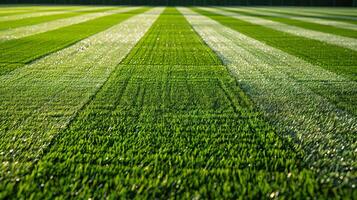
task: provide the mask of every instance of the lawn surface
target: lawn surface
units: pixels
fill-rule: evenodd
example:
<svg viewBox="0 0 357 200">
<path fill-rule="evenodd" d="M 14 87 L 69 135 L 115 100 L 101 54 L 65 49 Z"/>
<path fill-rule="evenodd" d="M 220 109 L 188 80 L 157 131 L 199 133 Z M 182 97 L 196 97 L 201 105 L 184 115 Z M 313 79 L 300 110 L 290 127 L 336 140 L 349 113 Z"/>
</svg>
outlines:
<svg viewBox="0 0 357 200">
<path fill-rule="evenodd" d="M 27 6 L 0 7 L 0 130 L 0 199 L 68 199 L 135 198 L 256 199 L 276 198 L 297 199 L 356 198 L 357 170 L 356 150 L 357 146 L 357 50 L 357 17 L 353 9 L 313 8 L 295 8 L 183 7 L 155 7 Z"/>
</svg>

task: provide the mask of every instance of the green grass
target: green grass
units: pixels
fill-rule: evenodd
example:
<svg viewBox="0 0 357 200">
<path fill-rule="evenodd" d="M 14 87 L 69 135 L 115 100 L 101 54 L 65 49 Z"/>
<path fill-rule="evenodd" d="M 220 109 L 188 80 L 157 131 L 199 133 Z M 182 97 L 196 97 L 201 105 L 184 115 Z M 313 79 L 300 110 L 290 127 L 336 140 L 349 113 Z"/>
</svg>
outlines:
<svg viewBox="0 0 357 200">
<path fill-rule="evenodd" d="M 30 13 L 34 11 L 30 11 L 22 10 L 18 11 L 14 10 L 15 11 L 8 12 L 0 13 L 0 17 L 7 16 L 15 15 L 19 14 Z"/>
<path fill-rule="evenodd" d="M 308 22 L 301 20 L 286 18 L 270 16 L 266 14 L 258 14 L 252 13 L 248 11 L 241 11 L 230 9 L 222 9 L 224 10 L 244 15 L 263 18 L 277 22 L 280 22 L 286 24 L 303 28 L 322 32 L 337 35 L 354 38 L 357 38 L 357 31 L 352 30 L 348 29 L 339 28 L 332 26 L 314 23 Z"/>
<path fill-rule="evenodd" d="M 56 197 L 63 198 L 195 198 L 267 198 L 278 193 L 280 197 L 301 198 L 312 197 L 316 191 L 321 195 L 335 195 L 330 190 L 318 185 L 312 172 L 305 169 L 300 161 L 300 154 L 291 148 L 291 143 L 275 134 L 274 129 L 261 118 L 259 113 L 255 112 L 250 101 L 242 92 L 216 55 L 209 49 L 192 29 L 186 20 L 174 8 L 168 8 L 126 58 L 117 68 L 91 102 L 88 103 L 71 123 L 67 129 L 58 135 L 44 157 L 40 159 L 31 174 L 25 177 L 19 184 L 14 186 L 18 192 L 14 197 L 52 198 Z"/>
<path fill-rule="evenodd" d="M 357 18 L 357 13 L 356 15 L 355 10 L 352 9 L 348 10 L 343 10 L 339 11 L 331 10 L 313 9 L 311 10 L 309 10 L 309 12 L 316 13 L 324 15 L 326 15 L 334 17 L 348 17 Z"/>
<path fill-rule="evenodd" d="M 6 41 L 0 42 L 0 75 L 3 75 L 11 71 L 46 55 L 64 48 L 96 33 L 104 30 L 136 14 L 146 11 L 149 8 L 143 8 L 130 11 L 124 13 L 120 13 L 102 17 L 65 27 L 42 33 L 33 35 L 27 37 Z"/>
<path fill-rule="evenodd" d="M 139 18 L 114 29 L 108 29 L 150 9 L 145 7 L 124 13 L 113 14 L 77 24 L 18 39 L 0 42 L 0 170 L 0 199 L 170 199 L 319 199 L 340 198 L 353 199 L 357 194 L 352 185 L 356 179 L 353 151 L 343 151 L 340 146 L 353 144 L 346 149 L 354 148 L 355 134 L 329 130 L 328 134 L 335 132 L 342 135 L 329 138 L 313 134 L 306 140 L 297 137 L 282 123 L 264 117 L 268 113 L 253 100 L 259 97 L 270 110 L 276 108 L 289 125 L 296 125 L 293 117 L 311 118 L 311 123 L 325 120 L 315 109 L 321 109 L 323 103 L 328 101 L 355 115 L 355 90 L 350 88 L 342 89 L 350 82 L 356 81 L 357 52 L 351 50 L 302 37 L 292 35 L 230 17 L 193 8 L 198 12 L 221 23 L 191 24 L 174 8 L 168 7 L 151 27 L 154 13 L 145 13 Z M 21 26 L 59 19 L 73 14 L 64 14 L 18 20 L 1 26 Z M 322 158 L 343 156 L 349 161 L 323 166 L 328 160 L 314 160 L 333 145 L 337 147 Z M 334 82 L 314 79 L 320 71 L 324 78 L 331 72 L 342 75 L 339 80 L 347 80 L 339 85 Z M 312 80 L 303 80 L 304 75 L 298 65 L 306 61 L 312 63 Z M 202 28 L 199 33 L 229 54 L 211 50 L 195 31 L 197 27 Z M 323 31 L 325 25 L 309 28 L 312 24 L 302 23 L 296 26 Z M 296 21 L 254 15 L 293 25 Z M 288 106 L 306 106 L 303 111 L 291 109 L 299 114 L 289 113 Z M 252 39 L 246 43 L 239 41 L 238 31 Z M 269 51 L 264 45 L 255 44 L 252 40 L 257 40 L 277 49 Z M 302 89 L 312 90 L 313 98 L 304 100 L 310 92 L 298 91 Z M 302 145 L 319 147 L 308 152 Z M 222 27 L 222 32 L 213 30 L 209 26 Z M 301 58 L 291 63 L 283 58 Z M 224 31 L 222 25 L 232 28 L 233 32 Z M 233 62 L 225 66 L 220 58 Z M 340 119 L 336 119 L 326 122 L 326 126 Z M 281 73 L 278 69 L 287 69 L 287 73 Z M 300 144 L 296 141 L 309 142 L 312 144 Z M 307 160 L 313 160 L 314 164 L 310 166 Z M 321 126 L 315 124 L 305 129 Z M 354 130 L 353 126 L 342 130 Z"/>
<path fill-rule="evenodd" d="M 288 14 L 294 16 L 302 17 L 306 17 L 322 19 L 328 19 L 338 21 L 345 22 L 353 24 L 357 24 L 357 21 L 352 19 L 343 18 L 340 16 L 335 16 L 327 14 L 316 15 L 303 12 L 303 13 L 290 12 L 285 10 L 281 10 L 269 9 L 269 11 L 277 13 Z"/>
<path fill-rule="evenodd" d="M 112 8 L 105 8 L 98 10 L 78 11 L 70 11 L 67 13 L 55 14 L 44 17 L 42 16 L 36 17 L 32 17 L 18 20 L 14 20 L 6 22 L 6 21 L 1 23 L 0 26 L 0 31 L 4 30 L 9 29 L 15 28 L 23 26 L 28 26 L 45 22 L 53 21 L 54 20 L 68 18 L 85 14 L 97 12 L 102 12 L 104 11 L 114 9 Z"/>
<path fill-rule="evenodd" d="M 253 24 L 242 20 L 206 11 L 200 9 L 194 8 L 195 11 L 211 18 L 226 26 L 257 40 L 284 51 L 295 56 L 333 72 L 344 76 L 352 80 L 357 80 L 357 52 L 352 50 L 329 44 L 315 40 L 293 35 L 258 25 Z M 336 96 L 336 91 L 328 89 L 320 89 L 316 86 L 313 90 L 331 101 L 341 108 L 353 114 L 356 114 L 355 103 L 354 99 L 357 95 L 354 93 L 340 91 Z"/>
<path fill-rule="evenodd" d="M 4 194 L 12 192 L 11 186 L 18 179 L 22 179 L 24 174 L 29 172 L 31 168 L 42 155 L 54 136 L 66 127 L 69 122 L 83 105 L 87 103 L 105 81 L 113 70 L 135 45 L 150 27 L 158 15 L 156 8 L 130 18 L 100 33 L 96 34 L 60 51 L 47 56 L 8 75 L 0 77 L 0 132 L 1 136 L 0 145 L 0 177 L 1 181 L 0 188 L 0 199 L 4 198 Z"/>
<path fill-rule="evenodd" d="M 253 24 L 239 19 L 210 12 L 195 8 L 194 10 L 215 20 L 222 24 L 253 38 L 263 42 L 271 46 L 282 50 L 296 56 L 309 62 L 320 66 L 335 73 L 343 75 L 352 79 L 357 80 L 357 52 L 352 50 L 315 40 L 293 35 L 269 28 L 262 26 Z"/>
<path fill-rule="evenodd" d="M 18 15 L 26 14 L 43 12 L 54 11 L 74 11 L 78 9 L 84 8 L 84 6 L 80 6 L 70 7 L 66 6 L 62 7 L 58 6 L 48 7 L 43 6 L 37 7 L 31 7 L 28 6 L 24 7 L 17 7 L 19 8 L 13 7 L 9 7 L 7 10 L 6 7 L 1 7 L 0 16 L 1 17 L 7 16 Z"/>
<path fill-rule="evenodd" d="M 304 152 L 303 161 L 309 168 L 316 172 L 319 180 L 325 184 L 327 182 L 341 186 L 353 187 L 355 175 L 353 166 L 355 162 L 353 153 L 356 148 L 356 131 L 357 119 L 352 115 L 339 109 L 326 98 L 315 92 L 316 90 L 325 91 L 332 95 L 348 92 L 356 94 L 357 85 L 355 81 L 347 80 L 345 78 L 299 59 L 280 50 L 276 49 L 222 25 L 207 17 L 198 15 L 189 9 L 182 8 L 181 10 L 195 29 L 204 40 L 223 60 L 232 74 L 239 79 L 238 83 L 246 94 L 250 96 L 258 108 L 262 110 L 265 117 L 278 128 L 280 134 L 284 136 L 293 136 L 295 145 Z M 349 102 L 354 102 L 352 97 Z"/>
</svg>

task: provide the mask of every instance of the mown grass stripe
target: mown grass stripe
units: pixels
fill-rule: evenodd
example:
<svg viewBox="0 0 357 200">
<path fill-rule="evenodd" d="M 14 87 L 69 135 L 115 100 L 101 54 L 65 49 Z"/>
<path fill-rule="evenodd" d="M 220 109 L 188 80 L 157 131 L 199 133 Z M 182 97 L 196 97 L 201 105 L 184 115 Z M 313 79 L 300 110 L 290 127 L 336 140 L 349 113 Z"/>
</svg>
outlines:
<svg viewBox="0 0 357 200">
<path fill-rule="evenodd" d="M 15 15 L 24 13 L 28 12 L 32 12 L 34 11 L 22 10 L 8 10 L 10 11 L 6 11 L 0 12 L 0 17 L 7 16 Z"/>
<path fill-rule="evenodd" d="M 341 90 L 348 90 L 356 96 L 356 83 L 334 74 L 297 58 L 233 30 L 213 20 L 183 8 L 181 10 L 194 28 L 211 48 L 220 55 L 224 62 L 235 76 L 244 90 L 264 112 L 268 118 L 282 128 L 284 134 L 293 132 L 298 144 L 305 151 L 304 162 L 321 174 L 320 181 L 327 185 L 334 182 L 336 188 L 347 197 L 353 189 L 355 165 L 353 152 L 356 147 L 357 116 L 339 110 L 336 106 L 330 103 L 327 96 L 332 94 L 321 94 L 320 88 L 330 84 L 337 87 Z M 357 105 L 352 105 L 354 110 Z M 354 101 L 352 96 L 350 102 Z"/>
<path fill-rule="evenodd" d="M 46 32 L 72 25 L 81 23 L 95 19 L 113 14 L 119 13 L 131 10 L 134 8 L 121 7 L 117 7 L 119 8 L 113 8 L 113 10 L 110 9 L 106 11 L 100 10 L 98 12 L 94 12 L 99 8 L 93 10 L 93 13 L 89 13 L 82 15 L 72 17 L 68 18 L 51 21 L 33 25 L 11 29 L 5 31 L 1 31 L 0 34 L 0 42 L 3 42 L 9 40 L 17 39 L 29 36 Z"/>
<path fill-rule="evenodd" d="M 351 11 L 353 12 L 353 10 L 356 11 L 356 9 L 354 8 L 349 9 L 351 10 L 342 10 L 338 11 L 337 12 L 335 8 L 334 11 L 331 9 L 324 10 L 320 8 L 312 9 L 306 8 L 290 8 L 286 7 L 281 9 L 282 10 L 290 12 L 291 11 L 295 12 L 299 12 L 305 14 L 317 15 L 324 16 L 334 17 L 343 19 L 344 18 L 346 19 L 357 20 L 357 16 L 352 16 L 356 14 L 352 14 Z M 336 14 L 333 14 L 334 13 Z"/>
<path fill-rule="evenodd" d="M 313 13 L 303 12 L 295 10 L 280 9 L 274 8 L 276 9 L 262 8 L 258 8 L 256 9 L 262 10 L 266 10 L 272 12 L 291 15 L 299 17 L 305 17 L 321 19 L 332 20 L 340 21 L 357 25 L 357 21 L 353 19 L 348 18 L 339 16 L 335 16 L 325 15 Z"/>
<path fill-rule="evenodd" d="M 314 13 L 318 14 L 331 16 L 334 17 L 334 16 L 341 17 L 339 16 L 350 18 L 356 20 L 357 20 L 357 16 L 356 12 L 357 10 L 356 8 L 344 9 L 339 9 L 341 10 L 335 9 L 325 9 L 321 8 L 315 9 L 310 9 L 302 8 L 304 9 L 299 9 L 307 13 Z"/>
<path fill-rule="evenodd" d="M 30 11 L 23 14 L 6 16 L 0 17 L 0 22 L 9 22 L 17 20 L 25 19 L 35 17 L 45 17 L 50 15 L 59 14 L 63 14 L 71 11 L 80 10 L 86 10 L 97 9 L 95 8 L 77 7 L 70 9 L 70 6 L 69 8 L 65 8 L 66 7 L 62 8 L 52 9 L 46 10 L 48 9 L 32 10 L 28 10 Z"/>
<path fill-rule="evenodd" d="M 207 8 L 209 11 L 228 16 L 254 24 L 262 26 L 279 31 L 290 34 L 306 38 L 323 42 L 336 46 L 338 46 L 356 51 L 357 51 L 357 40 L 353 38 L 350 38 L 322 32 L 307 29 L 289 25 L 283 23 L 270 20 L 263 16 L 257 17 L 246 15 L 239 14 L 235 12 L 226 11 L 219 9 Z"/>
<path fill-rule="evenodd" d="M 277 137 L 269 125 L 261 119 L 259 114 L 251 109 L 249 101 L 237 86 L 235 81 L 229 74 L 218 58 L 203 42 L 180 13 L 174 8 L 167 8 L 144 37 L 115 71 L 95 97 L 64 132 L 60 134 L 49 151 L 39 162 L 33 171 L 19 186 L 22 192 L 19 196 L 31 194 L 36 198 L 42 198 L 54 193 L 57 198 L 163 198 L 187 198 L 197 194 L 202 198 L 236 198 L 241 197 L 266 198 L 278 190 L 280 196 L 306 197 L 313 194 L 306 189 L 313 191 L 319 187 L 309 170 L 300 169 L 298 153 L 289 148 L 289 142 Z M 293 184 L 284 184 L 288 181 L 302 186 L 293 188 Z M 75 197 L 71 191 L 76 191 Z"/>
<path fill-rule="evenodd" d="M 266 14 L 278 17 L 290 18 L 299 20 L 304 21 L 315 23 L 332 26 L 345 29 L 357 30 L 357 26 L 354 24 L 341 21 L 337 20 L 330 19 L 326 19 L 313 17 L 307 17 L 295 16 L 295 15 L 279 13 L 268 10 L 264 10 L 256 8 L 253 8 L 248 10 L 254 11 L 258 13 L 266 13 Z"/>
<path fill-rule="evenodd" d="M 345 23 L 337 21 L 310 18 L 302 17 L 295 17 L 287 15 L 281 14 L 275 14 L 271 12 L 267 12 L 248 9 L 237 9 L 223 8 L 223 9 L 251 16 L 258 17 L 262 17 L 266 19 L 283 23 L 290 25 L 312 30 L 333 34 L 353 38 L 357 38 L 357 26 L 352 24 Z"/>
<path fill-rule="evenodd" d="M 57 5 L 46 5 L 48 6 L 42 5 L 17 5 L 14 4 L 10 5 L 0 5 L 1 9 L 1 11 L 18 10 L 40 11 L 46 11 L 65 10 L 74 10 L 79 8 L 83 8 L 88 7 L 86 8 L 93 7 L 93 6 L 75 5 L 69 6 L 71 5 L 65 5 L 61 6 Z"/>
<path fill-rule="evenodd" d="M 215 20 L 226 26 L 231 28 L 253 38 L 263 42 L 273 47 L 277 48 L 302 59 L 336 73 L 347 77 L 353 80 L 357 80 L 357 51 L 355 51 L 314 40 L 303 37 L 293 35 L 270 28 L 245 21 L 232 16 L 228 16 L 215 12 L 211 12 L 206 9 L 195 9 L 194 10 Z"/>
<path fill-rule="evenodd" d="M 315 12 L 320 14 L 324 14 L 329 15 L 335 17 L 345 17 L 349 19 L 354 19 L 352 20 L 357 21 L 357 15 L 356 17 L 355 13 L 357 10 L 355 10 L 354 13 L 350 13 L 334 12 L 330 12 L 314 11 Z"/>
<path fill-rule="evenodd" d="M 36 12 L 55 11 L 61 11 L 66 10 L 70 11 L 71 10 L 80 9 L 79 5 L 73 8 L 74 7 L 65 6 L 67 7 L 48 7 L 44 6 L 38 7 L 33 6 L 21 7 L 10 6 L 6 8 L 5 7 L 1 7 L 0 13 L 0 17 L 15 15 L 22 14 L 32 13 Z M 83 5 L 81 8 L 85 8 Z"/>
<path fill-rule="evenodd" d="M 354 99 L 356 98 L 357 92 L 353 89 L 351 89 L 350 85 L 354 85 L 354 84 L 347 80 L 341 80 L 337 81 L 333 78 L 332 77 L 333 82 L 329 81 L 327 82 L 323 82 L 325 81 L 323 77 L 320 77 L 320 81 L 316 75 L 313 79 L 314 81 L 309 84 L 311 84 L 315 85 L 314 88 L 315 88 L 315 92 L 322 94 L 326 98 L 327 98 L 339 108 L 347 111 L 351 113 L 352 114 L 357 115 L 357 112 Z M 314 72 L 316 73 L 314 74 L 322 74 L 320 73 Z M 290 60 L 294 60 L 295 59 L 289 58 Z M 305 65 L 307 64 L 303 64 L 301 65 Z M 304 82 L 307 80 L 303 80 Z M 315 82 L 315 80 L 319 81 Z M 317 83 L 321 83 L 319 84 L 315 84 Z"/>
<path fill-rule="evenodd" d="M 124 8 L 117 11 L 108 11 L 108 13 L 102 13 L 105 16 L 99 17 L 100 13 L 91 15 L 93 19 L 89 20 L 86 16 L 77 16 L 86 22 L 76 23 L 81 20 L 76 21 L 71 20 L 71 18 L 63 20 L 69 20 L 69 23 L 75 23 L 75 24 L 60 28 L 50 31 L 14 40 L 4 41 L 0 42 L 0 75 L 3 75 L 15 69 L 23 66 L 26 64 L 46 55 L 64 48 L 89 36 L 106 29 L 127 18 L 139 13 L 143 12 L 148 8 Z M 34 43 L 38 44 L 34 47 Z"/>
<path fill-rule="evenodd" d="M 1 76 L 0 81 L 1 85 L 0 90 L 0 134 L 2 138 L 0 142 L 0 176 L 1 180 L 0 187 L 0 198 L 3 199 L 15 194 L 14 191 L 18 185 L 17 178 L 24 180 L 23 174 L 28 173 L 31 168 L 42 155 L 44 151 L 51 143 L 52 138 L 56 136 L 60 130 L 64 129 L 69 122 L 84 105 L 91 100 L 92 96 L 98 91 L 119 63 L 129 52 L 149 28 L 161 12 L 162 8 L 155 8 L 146 12 L 119 20 L 123 22 L 95 35 L 85 39 L 70 47 L 57 52 L 15 71 L 11 75 Z"/>
<path fill-rule="evenodd" d="M 72 17 L 89 13 L 97 12 L 101 12 L 114 9 L 115 8 L 104 8 L 100 9 L 96 9 L 98 8 L 90 9 L 78 10 L 74 11 L 70 11 L 63 13 L 55 13 L 51 15 L 44 17 L 43 16 L 27 18 L 18 20 L 14 20 L 9 22 L 4 22 L 0 23 L 0 34 L 1 36 L 1 31 L 3 31 L 7 29 L 12 29 L 23 26 L 28 26 L 45 22 Z"/>
</svg>

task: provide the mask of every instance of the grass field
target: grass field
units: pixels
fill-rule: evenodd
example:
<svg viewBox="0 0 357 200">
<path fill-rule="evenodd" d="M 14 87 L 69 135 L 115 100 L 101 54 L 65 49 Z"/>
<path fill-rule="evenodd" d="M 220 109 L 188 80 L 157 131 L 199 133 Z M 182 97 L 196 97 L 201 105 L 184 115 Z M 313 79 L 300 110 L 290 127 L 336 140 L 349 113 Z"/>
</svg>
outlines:
<svg viewBox="0 0 357 200">
<path fill-rule="evenodd" d="M 0 199 L 116 199 L 120 198 L 157 199 L 357 199 L 357 10 L 344 8 L 222 7 L 163 7 L 20 6 L 5 6 L 0 8 Z"/>
</svg>

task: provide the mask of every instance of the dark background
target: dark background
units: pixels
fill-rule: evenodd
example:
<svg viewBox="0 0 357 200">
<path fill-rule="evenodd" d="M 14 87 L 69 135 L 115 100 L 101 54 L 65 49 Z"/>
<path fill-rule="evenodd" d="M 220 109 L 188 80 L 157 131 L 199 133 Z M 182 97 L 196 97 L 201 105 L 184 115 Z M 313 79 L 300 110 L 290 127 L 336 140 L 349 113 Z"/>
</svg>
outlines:
<svg viewBox="0 0 357 200">
<path fill-rule="evenodd" d="M 288 6 L 357 6 L 357 0 L 0 0 L 0 4 L 63 4 L 94 4 L 117 5 L 170 5 L 174 6 L 179 5 L 239 5 L 251 6 L 255 5 Z"/>
</svg>

